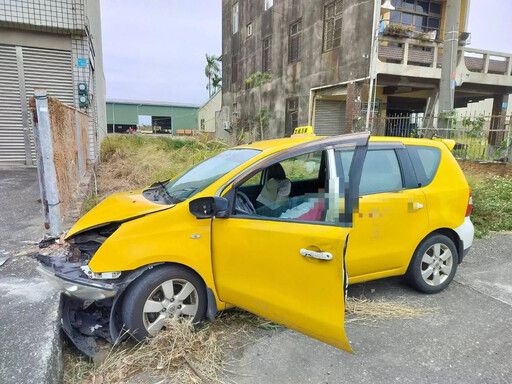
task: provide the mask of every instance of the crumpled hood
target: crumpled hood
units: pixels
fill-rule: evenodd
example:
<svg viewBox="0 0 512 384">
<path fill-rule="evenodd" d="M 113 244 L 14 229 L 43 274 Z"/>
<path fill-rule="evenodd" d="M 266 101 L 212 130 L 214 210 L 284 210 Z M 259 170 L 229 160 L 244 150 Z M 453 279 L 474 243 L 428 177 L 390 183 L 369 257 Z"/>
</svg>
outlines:
<svg viewBox="0 0 512 384">
<path fill-rule="evenodd" d="M 105 199 L 81 218 L 69 231 L 66 238 L 68 238 L 87 229 L 114 222 L 122 222 L 133 218 L 168 209 L 175 205 L 163 205 L 152 202 L 143 197 L 141 190 L 113 194 Z"/>
</svg>

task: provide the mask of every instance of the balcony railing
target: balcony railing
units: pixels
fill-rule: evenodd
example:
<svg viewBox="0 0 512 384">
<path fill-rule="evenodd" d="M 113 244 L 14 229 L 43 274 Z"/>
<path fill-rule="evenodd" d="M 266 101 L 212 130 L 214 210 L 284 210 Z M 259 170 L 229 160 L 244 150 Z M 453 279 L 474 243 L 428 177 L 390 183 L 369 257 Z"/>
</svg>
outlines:
<svg viewBox="0 0 512 384">
<path fill-rule="evenodd" d="M 409 38 L 401 38 L 382 36 L 379 38 L 378 59 L 384 62 L 397 64 L 435 68 L 441 68 L 442 64 L 442 52 L 443 44 L 438 42 L 425 41 Z M 463 55 L 466 68 L 471 72 L 512 76 L 512 54 L 501 53 L 475 49 L 460 46 L 458 54 L 458 62 Z"/>
</svg>

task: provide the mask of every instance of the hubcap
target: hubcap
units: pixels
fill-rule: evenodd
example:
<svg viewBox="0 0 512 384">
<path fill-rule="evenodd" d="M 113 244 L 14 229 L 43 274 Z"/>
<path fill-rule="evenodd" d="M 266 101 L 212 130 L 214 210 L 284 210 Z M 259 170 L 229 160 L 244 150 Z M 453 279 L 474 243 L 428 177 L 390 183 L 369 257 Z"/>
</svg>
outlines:
<svg viewBox="0 0 512 384">
<path fill-rule="evenodd" d="M 443 283 L 447 279 L 451 272 L 453 267 L 453 255 L 449 248 L 445 244 L 437 243 L 428 248 L 428 250 L 423 254 L 421 265 L 421 272 L 423 280 L 428 284 L 432 286 L 437 286 Z"/>
<path fill-rule="evenodd" d="M 143 320 L 145 328 L 151 336 L 155 335 L 164 325 L 165 319 L 170 318 L 184 318 L 192 320 L 196 315 L 198 307 L 198 294 L 194 286 L 186 280 L 180 279 L 174 279 L 166 281 L 153 290 L 146 301 L 143 310 Z"/>
</svg>

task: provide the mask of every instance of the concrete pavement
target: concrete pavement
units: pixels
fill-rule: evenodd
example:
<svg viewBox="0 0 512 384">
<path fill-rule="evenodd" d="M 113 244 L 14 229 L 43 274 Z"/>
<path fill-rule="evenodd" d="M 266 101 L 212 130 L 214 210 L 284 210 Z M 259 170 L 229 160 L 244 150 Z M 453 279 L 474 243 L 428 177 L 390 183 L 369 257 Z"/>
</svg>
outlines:
<svg viewBox="0 0 512 384">
<path fill-rule="evenodd" d="M 21 251 L 29 252 L 35 250 L 23 241 L 39 241 L 45 233 L 42 217 L 36 168 L 16 167 L 18 168 L 0 168 L 0 250 L 7 253 L 10 257 L 4 265 L 0 267 L 0 383 L 60 383 L 61 367 L 60 316 L 59 312 L 60 304 L 59 295 L 35 272 L 36 262 L 30 255 L 25 254 L 16 256 Z"/>
<path fill-rule="evenodd" d="M 472 250 L 463 264 L 459 266 L 455 281 L 444 291 L 436 295 L 425 295 L 412 290 L 399 278 L 387 279 L 349 287 L 349 295 L 377 300 L 404 300 L 408 305 L 427 308 L 436 308 L 434 313 L 421 318 L 382 320 L 371 326 L 354 323 L 347 324 L 346 332 L 356 354 L 351 355 L 287 329 L 268 335 L 249 345 L 232 357 L 240 362 L 230 369 L 236 372 L 228 377 L 239 384 L 304 383 L 433 383 L 512 383 L 512 366 L 510 357 L 512 353 L 512 280 L 510 276 L 512 265 L 512 234 L 495 234 L 490 238 L 476 241 Z"/>
</svg>

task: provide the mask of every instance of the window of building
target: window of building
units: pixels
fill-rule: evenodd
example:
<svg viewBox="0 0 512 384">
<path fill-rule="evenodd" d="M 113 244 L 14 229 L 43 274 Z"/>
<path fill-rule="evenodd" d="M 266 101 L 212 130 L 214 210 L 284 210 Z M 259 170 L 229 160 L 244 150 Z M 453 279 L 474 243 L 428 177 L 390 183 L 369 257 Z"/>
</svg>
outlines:
<svg viewBox="0 0 512 384">
<path fill-rule="evenodd" d="M 302 33 L 302 24 L 301 20 L 300 20 L 290 25 L 289 32 L 289 61 L 290 63 L 298 61 L 301 59 Z"/>
<path fill-rule="evenodd" d="M 200 128 L 203 132 L 205 129 L 205 119 L 201 119 L 200 122 Z"/>
<path fill-rule="evenodd" d="M 285 137 L 290 137 L 293 133 L 294 129 L 298 127 L 299 98 L 288 98 L 287 101 L 286 108 L 285 131 Z"/>
<path fill-rule="evenodd" d="M 232 28 L 233 34 L 237 33 L 239 28 L 239 3 L 237 2 L 235 2 L 232 7 Z"/>
<path fill-rule="evenodd" d="M 325 6 L 324 15 L 324 52 L 332 49 L 341 45 L 342 24 L 343 6 L 343 0 L 337 0 Z"/>
<path fill-rule="evenodd" d="M 265 11 L 269 9 L 273 6 L 273 0 L 264 0 L 264 9 Z"/>
<path fill-rule="evenodd" d="M 263 40 L 262 61 L 262 70 L 265 74 L 266 73 L 271 71 L 272 59 L 272 36 L 269 36 Z"/>
<path fill-rule="evenodd" d="M 247 33 L 247 37 L 249 37 L 253 35 L 253 27 L 252 23 L 249 23 L 246 28 Z"/>
<path fill-rule="evenodd" d="M 392 0 L 392 3 L 396 10 L 390 12 L 390 23 L 399 23 L 407 25 L 414 25 L 416 32 L 422 32 L 437 31 L 437 37 L 439 35 L 441 24 L 441 15 L 442 5 L 440 1 L 430 0 Z"/>
<path fill-rule="evenodd" d="M 236 83 L 238 80 L 238 55 L 234 55 L 232 56 L 231 75 L 231 81 L 232 83 Z"/>
</svg>

